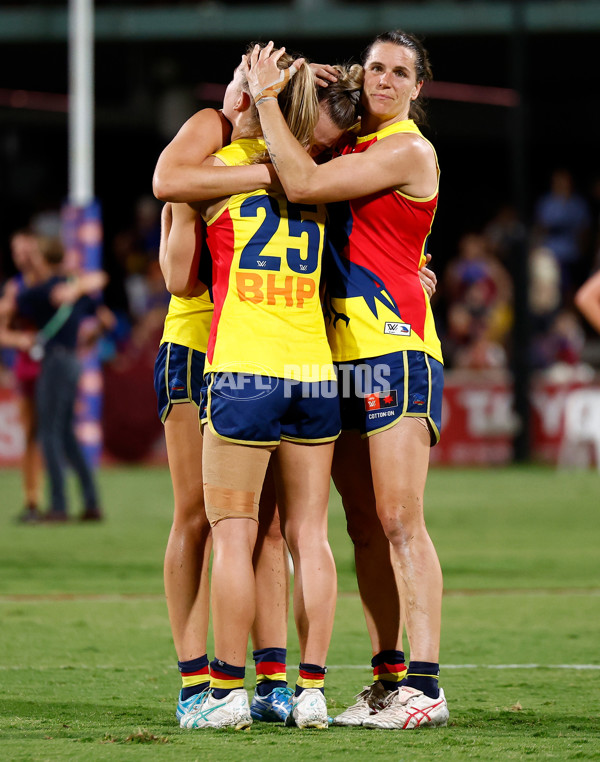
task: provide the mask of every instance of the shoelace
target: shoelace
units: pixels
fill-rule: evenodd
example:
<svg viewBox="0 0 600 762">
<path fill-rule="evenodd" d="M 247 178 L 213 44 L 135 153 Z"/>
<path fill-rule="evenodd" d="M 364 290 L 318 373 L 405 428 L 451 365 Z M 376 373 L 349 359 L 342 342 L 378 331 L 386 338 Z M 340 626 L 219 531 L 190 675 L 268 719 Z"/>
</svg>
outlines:
<svg viewBox="0 0 600 762">
<path fill-rule="evenodd" d="M 289 699 L 293 696 L 293 691 L 288 687 L 279 687 L 272 690 L 275 695 L 275 699 L 273 703 L 277 702 L 278 705 L 287 705 L 289 703 Z"/>
<path fill-rule="evenodd" d="M 402 696 L 403 692 L 402 689 L 398 689 L 385 698 L 384 703 L 385 708 L 393 704 L 397 704 L 403 706 L 408 704 L 411 700 L 416 698 L 421 695 L 422 695 L 422 691 L 416 691 L 405 697 Z"/>
</svg>

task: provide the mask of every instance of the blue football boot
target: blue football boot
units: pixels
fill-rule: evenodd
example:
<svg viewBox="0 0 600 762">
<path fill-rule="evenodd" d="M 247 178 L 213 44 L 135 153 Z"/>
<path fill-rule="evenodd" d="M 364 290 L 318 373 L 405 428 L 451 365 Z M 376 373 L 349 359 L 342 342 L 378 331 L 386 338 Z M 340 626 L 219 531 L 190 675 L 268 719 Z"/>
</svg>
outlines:
<svg viewBox="0 0 600 762">
<path fill-rule="evenodd" d="M 285 722 L 292 709 L 292 704 L 293 690 L 287 687 L 276 687 L 271 692 L 264 696 L 260 696 L 255 691 L 250 708 L 250 712 L 253 719 L 257 721 L 268 722 Z"/>
</svg>

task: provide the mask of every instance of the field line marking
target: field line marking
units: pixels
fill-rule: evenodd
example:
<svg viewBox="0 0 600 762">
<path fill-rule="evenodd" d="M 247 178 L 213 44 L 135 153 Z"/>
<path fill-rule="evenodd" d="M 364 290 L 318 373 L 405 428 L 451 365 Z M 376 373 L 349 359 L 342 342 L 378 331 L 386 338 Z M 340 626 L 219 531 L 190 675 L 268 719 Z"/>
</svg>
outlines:
<svg viewBox="0 0 600 762">
<path fill-rule="evenodd" d="M 505 669 L 558 669 L 581 670 L 600 670 L 600 665 L 586 664 L 560 664 L 556 665 L 548 664 L 537 664 L 533 663 L 525 664 L 446 664 L 440 663 L 440 670 L 449 669 L 496 669 L 500 670 Z M 370 665 L 327 665 L 327 669 L 371 669 Z"/>
<path fill-rule="evenodd" d="M 544 669 L 548 670 L 559 669 L 585 671 L 593 671 L 600 670 L 600 664 L 538 664 L 534 663 L 518 664 L 445 664 L 441 663 L 440 670 L 457 669 L 524 670 Z M 84 670 L 139 671 L 139 666 L 133 665 L 128 666 L 120 665 L 88 665 L 78 664 L 76 668 L 71 665 L 48 666 L 44 665 L 33 666 L 29 665 L 0 665 L 0 671 L 15 671 L 20 670 L 39 671 L 62 670 L 77 671 Z M 327 670 L 371 670 L 370 665 L 344 664 L 327 665 Z M 170 664 L 162 667 L 176 669 L 176 665 Z M 248 668 L 255 665 L 247 664 Z"/>
</svg>

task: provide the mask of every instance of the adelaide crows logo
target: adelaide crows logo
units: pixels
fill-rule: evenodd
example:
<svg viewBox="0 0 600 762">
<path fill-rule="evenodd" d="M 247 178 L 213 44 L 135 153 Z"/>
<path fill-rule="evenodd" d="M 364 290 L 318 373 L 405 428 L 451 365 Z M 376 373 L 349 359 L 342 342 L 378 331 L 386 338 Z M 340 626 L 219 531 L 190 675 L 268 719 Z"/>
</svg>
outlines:
<svg viewBox="0 0 600 762">
<path fill-rule="evenodd" d="M 326 264 L 326 272 L 327 294 L 324 311 L 326 320 L 331 321 L 333 328 L 341 319 L 348 326 L 351 318 L 344 313 L 336 311 L 332 303 L 332 299 L 345 299 L 355 297 L 362 297 L 374 317 L 378 318 L 377 301 L 398 317 L 399 322 L 403 322 L 398 305 L 387 290 L 384 281 L 372 271 L 340 255 L 347 243 L 352 226 L 350 207 L 346 201 L 340 204 L 330 205 L 338 208 L 330 212 L 330 218 L 333 222 L 328 229 L 328 258 Z"/>
</svg>

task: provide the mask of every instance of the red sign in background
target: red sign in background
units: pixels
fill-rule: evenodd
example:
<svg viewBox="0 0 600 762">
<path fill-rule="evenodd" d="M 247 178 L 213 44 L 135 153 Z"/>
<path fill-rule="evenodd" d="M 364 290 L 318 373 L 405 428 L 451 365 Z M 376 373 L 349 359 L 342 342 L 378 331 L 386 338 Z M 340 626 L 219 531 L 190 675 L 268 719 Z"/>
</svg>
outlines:
<svg viewBox="0 0 600 762">
<path fill-rule="evenodd" d="M 512 387 L 507 381 L 485 379 L 474 376 L 467 378 L 447 373 L 443 405 L 442 434 L 440 442 L 432 451 L 432 463 L 451 465 L 498 465 L 510 462 L 512 457 L 512 440 L 520 424 L 514 410 Z M 563 435 L 565 405 L 567 398 L 572 391 L 582 386 L 581 382 L 555 383 L 542 379 L 533 382 L 531 393 L 531 442 L 532 458 L 541 462 L 556 463 Z"/>
</svg>

